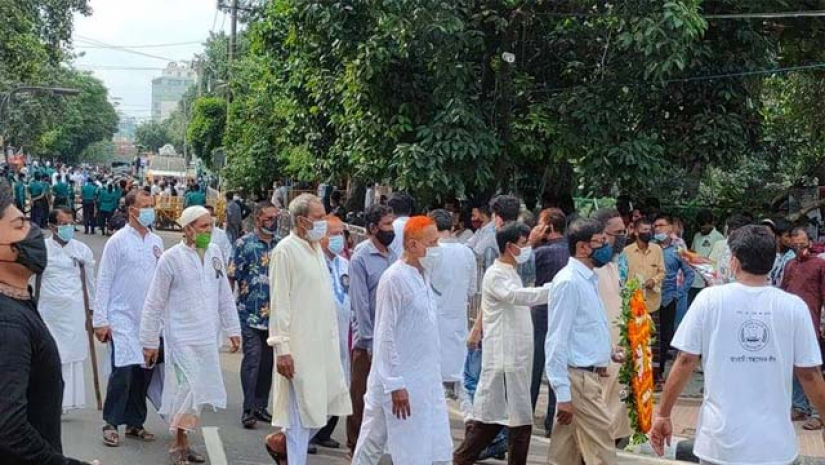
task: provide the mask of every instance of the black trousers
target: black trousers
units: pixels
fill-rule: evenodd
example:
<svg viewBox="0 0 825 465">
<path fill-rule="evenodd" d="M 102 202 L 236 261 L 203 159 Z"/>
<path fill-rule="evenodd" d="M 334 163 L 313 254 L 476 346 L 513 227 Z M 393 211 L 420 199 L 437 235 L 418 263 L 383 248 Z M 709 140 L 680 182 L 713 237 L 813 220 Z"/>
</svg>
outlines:
<svg viewBox="0 0 825 465">
<path fill-rule="evenodd" d="M 83 216 L 85 232 L 88 233 L 91 231 L 91 233 L 95 233 L 96 223 L 95 210 L 95 206 L 94 202 L 83 202 L 82 206 L 83 210 Z"/>
<path fill-rule="evenodd" d="M 107 232 L 109 225 L 109 220 L 112 218 L 113 212 L 105 212 L 107 211 L 99 211 L 97 216 L 99 225 L 102 231 Z"/>
<path fill-rule="evenodd" d="M 266 409 L 269 401 L 269 395 L 272 385 L 274 356 L 272 348 L 267 345 L 268 330 L 250 328 L 247 324 L 242 324 L 242 343 L 243 357 L 240 371 L 242 388 L 244 396 L 243 405 L 243 411 L 249 411 L 255 409 Z"/>
<path fill-rule="evenodd" d="M 665 366 L 668 359 L 668 353 L 674 333 L 674 329 L 676 310 L 678 299 L 675 299 L 668 304 L 661 307 L 659 311 L 659 319 L 656 336 L 659 343 L 659 361 L 658 370 L 656 376 L 657 381 L 663 379 L 665 370 Z"/>
<path fill-rule="evenodd" d="M 531 383 L 531 401 L 534 413 L 540 392 L 542 381 L 542 376 L 545 369 L 545 343 L 547 331 L 547 306 L 541 307 L 533 307 L 531 310 L 534 327 L 534 350 L 533 367 Z M 553 424 L 555 415 L 556 398 L 553 389 L 548 384 L 548 404 L 544 424 L 545 430 L 548 435 L 552 433 Z"/>
<path fill-rule="evenodd" d="M 131 427 L 142 427 L 146 421 L 147 413 L 147 394 L 154 370 L 145 369 L 139 365 L 134 365 L 123 367 L 116 367 L 113 362 L 116 348 L 112 340 L 112 360 L 111 358 L 112 368 L 103 409 L 103 419 L 107 424 L 115 426 L 125 425 Z"/>
<path fill-rule="evenodd" d="M 454 465 L 471 465 L 475 463 L 484 449 L 489 445 L 504 427 L 497 424 L 487 424 L 476 421 L 472 421 L 467 428 L 467 434 L 464 440 L 454 452 L 453 461 Z M 508 450 L 508 465 L 523 465 L 527 463 L 531 438 L 532 425 L 509 427 Z"/>
<path fill-rule="evenodd" d="M 49 205 L 47 201 L 43 200 L 39 200 L 34 202 L 32 206 L 31 213 L 31 222 L 36 224 L 42 228 L 46 228 L 49 212 Z"/>
<path fill-rule="evenodd" d="M 318 431 L 314 437 L 311 442 L 320 441 L 326 441 L 330 439 L 339 421 L 339 417 L 335 416 L 336 417 L 330 417 L 327 423 L 323 428 Z"/>
</svg>

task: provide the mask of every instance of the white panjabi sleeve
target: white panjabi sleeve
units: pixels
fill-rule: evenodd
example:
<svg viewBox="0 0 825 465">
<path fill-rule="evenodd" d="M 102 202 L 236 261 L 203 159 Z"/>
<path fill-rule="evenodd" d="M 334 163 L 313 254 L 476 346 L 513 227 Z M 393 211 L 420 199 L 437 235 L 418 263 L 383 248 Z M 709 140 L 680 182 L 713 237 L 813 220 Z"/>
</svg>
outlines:
<svg viewBox="0 0 825 465">
<path fill-rule="evenodd" d="M 93 326 L 97 328 L 109 326 L 109 315 L 108 315 L 111 292 L 115 275 L 117 271 L 120 251 L 119 250 L 119 238 L 111 239 L 105 244 L 101 259 L 94 302 Z"/>
<path fill-rule="evenodd" d="M 397 350 L 397 337 L 399 312 L 403 311 L 404 306 L 410 304 L 409 299 L 405 298 L 403 286 L 396 282 L 400 278 L 394 274 L 389 276 L 385 274 L 381 279 L 378 286 L 376 298 L 376 325 L 374 335 L 374 363 L 382 381 L 385 395 L 406 388 L 406 383 L 400 373 L 400 357 Z"/>
<path fill-rule="evenodd" d="M 171 285 L 175 275 L 172 264 L 172 253 L 166 253 L 161 256 L 147 294 L 142 313 L 139 335 L 139 339 L 142 347 L 150 349 L 157 349 L 160 344 L 160 334 L 162 327 L 163 312 L 168 303 Z"/>
</svg>

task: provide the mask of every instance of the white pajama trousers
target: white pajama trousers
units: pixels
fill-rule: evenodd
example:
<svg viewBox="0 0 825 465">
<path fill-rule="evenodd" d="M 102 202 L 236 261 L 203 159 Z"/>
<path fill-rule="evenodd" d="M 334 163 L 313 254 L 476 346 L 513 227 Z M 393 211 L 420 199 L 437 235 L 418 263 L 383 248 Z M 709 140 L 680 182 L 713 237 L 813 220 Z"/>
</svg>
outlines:
<svg viewBox="0 0 825 465">
<path fill-rule="evenodd" d="M 317 433 L 318 429 L 305 428 L 302 424 L 299 411 L 296 393 L 292 382 L 290 382 L 289 419 L 290 427 L 284 429 L 287 445 L 287 454 L 289 465 L 306 465 L 307 459 L 307 452 L 310 439 Z"/>
</svg>

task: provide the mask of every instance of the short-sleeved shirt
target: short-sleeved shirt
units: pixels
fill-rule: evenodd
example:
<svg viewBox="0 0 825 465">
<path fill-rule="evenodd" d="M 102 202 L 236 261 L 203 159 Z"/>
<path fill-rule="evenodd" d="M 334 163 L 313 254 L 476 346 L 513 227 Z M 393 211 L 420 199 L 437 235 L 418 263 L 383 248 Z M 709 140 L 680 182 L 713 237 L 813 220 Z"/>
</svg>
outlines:
<svg viewBox="0 0 825 465">
<path fill-rule="evenodd" d="M 275 237 L 268 243 L 262 240 L 256 232 L 251 232 L 237 240 L 228 268 L 228 278 L 235 281 L 238 290 L 237 307 L 241 324 L 257 329 L 268 330 L 270 309 L 270 289 L 269 268 L 271 253 L 278 241 Z"/>
<path fill-rule="evenodd" d="M 94 201 L 97 195 L 98 191 L 97 187 L 91 183 L 87 183 L 82 187 L 81 192 L 81 197 L 84 202 L 90 202 Z"/>
<path fill-rule="evenodd" d="M 27 185 L 21 181 L 17 181 L 14 185 L 15 199 L 20 202 L 24 201 L 26 197 L 26 193 Z"/>
<path fill-rule="evenodd" d="M 55 197 L 66 199 L 69 197 L 69 184 L 62 182 L 58 182 L 54 187 L 54 193 Z"/>
<path fill-rule="evenodd" d="M 702 460 L 721 465 L 769 465 L 790 464 L 797 456 L 797 440 L 789 413 L 792 401 L 793 367 L 814 367 L 821 364 L 820 350 L 805 303 L 799 298 L 768 285 L 755 287 L 734 283 L 707 288 L 699 294 L 680 325 L 672 342 L 673 347 L 690 354 L 701 355 L 705 380 L 703 401 L 699 415 L 694 453 Z"/>
<path fill-rule="evenodd" d="M 39 181 L 34 181 L 29 184 L 29 192 L 32 198 L 39 196 L 43 194 L 45 189 L 45 185 Z"/>
<path fill-rule="evenodd" d="M 190 206 L 200 205 L 201 206 L 206 205 L 206 196 L 202 192 L 198 191 L 190 191 L 185 194 L 185 202 L 187 207 Z"/>
</svg>

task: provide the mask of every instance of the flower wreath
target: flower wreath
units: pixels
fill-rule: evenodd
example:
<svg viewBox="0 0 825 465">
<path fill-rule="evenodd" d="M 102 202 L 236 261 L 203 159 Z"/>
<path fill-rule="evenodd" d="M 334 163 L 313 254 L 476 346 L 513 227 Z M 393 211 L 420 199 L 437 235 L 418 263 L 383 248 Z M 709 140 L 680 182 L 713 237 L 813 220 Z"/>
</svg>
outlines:
<svg viewBox="0 0 825 465">
<path fill-rule="evenodd" d="M 628 408 L 628 414 L 633 432 L 630 443 L 634 446 L 648 441 L 647 434 L 651 429 L 653 413 L 654 387 L 651 346 L 655 328 L 647 309 L 642 288 L 638 279 L 630 279 L 622 290 L 622 311 L 619 322 L 620 332 L 620 343 L 626 356 L 619 373 L 619 378 L 624 386 L 621 395 Z"/>
</svg>

